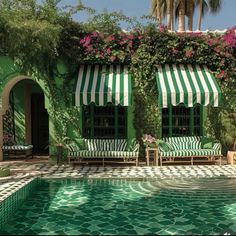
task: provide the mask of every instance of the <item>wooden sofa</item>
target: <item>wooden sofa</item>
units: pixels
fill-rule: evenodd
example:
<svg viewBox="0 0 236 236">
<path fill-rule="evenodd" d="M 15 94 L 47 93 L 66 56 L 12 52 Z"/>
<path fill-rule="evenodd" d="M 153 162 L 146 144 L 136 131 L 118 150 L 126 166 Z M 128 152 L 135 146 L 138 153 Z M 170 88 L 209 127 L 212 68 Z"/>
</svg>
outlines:
<svg viewBox="0 0 236 236">
<path fill-rule="evenodd" d="M 117 162 L 118 160 L 122 160 L 122 162 L 135 163 L 138 167 L 139 145 L 134 139 L 133 145 L 128 145 L 127 139 L 84 139 L 85 147 L 80 147 L 74 142 L 67 145 L 68 149 L 68 162 L 73 163 L 94 162 L 100 160 L 102 160 L 103 167 L 105 162 Z"/>
<path fill-rule="evenodd" d="M 189 162 L 193 165 L 194 162 L 216 162 L 218 159 L 221 166 L 221 160 L 222 156 L 221 149 L 221 144 L 218 142 L 213 142 L 212 148 L 202 148 L 202 137 L 198 136 L 190 136 L 188 137 L 171 137 L 165 138 L 163 139 L 164 143 L 164 148 L 163 147 L 163 143 L 162 145 L 158 145 L 158 153 L 161 167 L 163 163 L 171 163 L 179 161 L 182 162 Z M 167 147 L 166 149 L 165 147 L 166 145 Z"/>
</svg>

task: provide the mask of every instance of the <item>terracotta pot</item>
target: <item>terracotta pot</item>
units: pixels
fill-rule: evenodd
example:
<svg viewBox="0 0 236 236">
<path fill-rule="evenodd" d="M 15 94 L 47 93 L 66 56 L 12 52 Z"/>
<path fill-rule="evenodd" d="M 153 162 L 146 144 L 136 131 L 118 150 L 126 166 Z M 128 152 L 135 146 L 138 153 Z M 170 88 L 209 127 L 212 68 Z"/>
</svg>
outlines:
<svg viewBox="0 0 236 236">
<path fill-rule="evenodd" d="M 236 164 L 236 151 L 228 151 L 227 154 L 227 163 L 231 165 Z"/>
</svg>

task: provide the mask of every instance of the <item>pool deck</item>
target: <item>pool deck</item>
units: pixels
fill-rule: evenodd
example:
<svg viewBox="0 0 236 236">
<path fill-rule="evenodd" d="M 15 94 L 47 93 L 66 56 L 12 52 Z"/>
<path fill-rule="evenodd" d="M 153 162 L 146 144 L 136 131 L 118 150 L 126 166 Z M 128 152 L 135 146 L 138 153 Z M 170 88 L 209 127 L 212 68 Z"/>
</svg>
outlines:
<svg viewBox="0 0 236 236">
<path fill-rule="evenodd" d="M 45 159 L 36 159 L 28 161 L 9 161 L 0 162 L 0 166 L 8 165 L 13 175 L 9 177 L 0 178 L 0 193 L 5 191 L 18 183 L 17 185 L 29 178 L 37 176 L 45 178 L 126 178 L 139 179 L 154 178 L 158 179 L 183 178 L 213 178 L 215 177 L 236 178 L 236 165 L 229 165 L 225 164 L 221 165 L 187 165 L 155 166 L 145 166 L 144 163 L 140 166 L 120 165 L 105 165 L 104 167 L 100 165 L 76 165 L 72 166 L 68 165 L 56 165 L 51 164 Z"/>
</svg>

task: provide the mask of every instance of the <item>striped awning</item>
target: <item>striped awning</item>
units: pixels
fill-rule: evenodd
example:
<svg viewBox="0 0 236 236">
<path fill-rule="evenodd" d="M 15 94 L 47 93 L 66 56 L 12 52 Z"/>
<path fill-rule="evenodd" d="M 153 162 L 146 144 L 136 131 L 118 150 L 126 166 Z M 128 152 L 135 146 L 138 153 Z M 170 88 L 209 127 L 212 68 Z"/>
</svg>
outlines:
<svg viewBox="0 0 236 236">
<path fill-rule="evenodd" d="M 78 79 L 76 88 L 75 99 L 75 106 L 87 105 L 93 102 L 99 106 L 104 106 L 108 103 L 111 103 L 115 105 L 119 104 L 123 106 L 127 106 L 131 105 L 131 78 L 130 74 L 126 65 L 81 65 L 79 69 Z"/>
<path fill-rule="evenodd" d="M 210 104 L 215 107 L 219 106 L 221 99 L 222 94 L 218 84 L 216 80 L 212 74 L 208 70 L 206 66 L 198 65 L 182 65 L 184 64 L 177 65 L 175 64 L 169 65 L 165 64 L 158 67 L 158 71 L 156 74 L 156 78 L 159 94 L 159 106 L 165 108 L 172 106 L 170 105 L 176 106 L 182 102 L 186 107 L 192 107 L 196 104 L 200 104 L 206 106 Z"/>
</svg>

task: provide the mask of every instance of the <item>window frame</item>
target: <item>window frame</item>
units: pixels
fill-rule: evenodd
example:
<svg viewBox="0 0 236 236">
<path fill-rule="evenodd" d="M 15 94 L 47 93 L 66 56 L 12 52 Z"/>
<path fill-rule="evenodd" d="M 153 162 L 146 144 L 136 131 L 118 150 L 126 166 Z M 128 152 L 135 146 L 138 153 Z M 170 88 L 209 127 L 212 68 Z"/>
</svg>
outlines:
<svg viewBox="0 0 236 236">
<path fill-rule="evenodd" d="M 163 138 L 163 110 L 164 109 L 168 109 L 168 125 L 165 126 L 168 126 L 168 134 L 166 135 L 164 135 L 164 137 L 169 137 L 180 136 L 182 135 L 177 135 L 173 134 L 173 108 L 179 107 L 182 108 L 184 107 L 190 109 L 189 114 L 189 124 L 188 126 L 189 130 L 189 134 L 187 135 L 191 136 L 196 135 L 194 129 L 199 126 L 200 130 L 200 136 L 203 135 L 203 106 L 199 104 L 197 104 L 193 107 L 185 107 L 182 103 L 181 105 L 168 107 L 168 108 L 161 108 L 162 120 L 162 124 L 161 133 Z M 200 122 L 199 124 L 195 124 L 194 120 L 196 117 L 194 114 L 194 110 L 196 107 L 196 105 L 199 106 L 199 116 Z"/>
<path fill-rule="evenodd" d="M 96 135 L 95 132 L 95 126 L 94 122 L 96 118 L 94 111 L 95 107 L 99 109 L 102 106 L 97 106 L 93 103 L 92 103 L 88 105 L 83 105 L 81 110 L 82 112 L 82 133 L 83 137 L 91 139 L 127 139 L 127 131 L 128 115 L 128 111 L 127 107 L 118 105 L 109 104 L 106 106 L 111 106 L 109 107 L 114 108 L 114 114 L 112 114 L 114 118 L 114 136 L 108 136 L 110 135 L 98 137 L 100 136 L 98 135 Z M 86 128 L 85 123 L 86 116 L 85 115 L 85 107 L 89 107 L 90 111 L 90 120 L 91 118 L 90 133 L 92 135 L 87 135 L 85 131 Z M 120 126 L 118 120 L 119 116 L 118 112 L 119 108 L 125 109 L 124 110 L 123 116 L 124 118 L 124 125 Z M 124 132 L 123 134 L 119 136 L 118 128 L 119 129 L 120 128 L 122 127 L 124 128 Z M 100 115 L 96 116 L 99 117 L 99 116 Z"/>
</svg>

